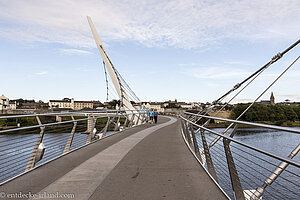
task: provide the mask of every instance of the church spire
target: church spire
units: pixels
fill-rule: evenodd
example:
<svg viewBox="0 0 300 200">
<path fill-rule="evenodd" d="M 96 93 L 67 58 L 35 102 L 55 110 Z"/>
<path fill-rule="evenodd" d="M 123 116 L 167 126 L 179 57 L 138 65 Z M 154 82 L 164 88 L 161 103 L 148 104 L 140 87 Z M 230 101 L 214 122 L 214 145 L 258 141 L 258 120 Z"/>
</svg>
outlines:
<svg viewBox="0 0 300 200">
<path fill-rule="evenodd" d="M 270 104 L 273 105 L 275 105 L 275 100 L 273 92 L 271 92 L 270 100 Z"/>
</svg>

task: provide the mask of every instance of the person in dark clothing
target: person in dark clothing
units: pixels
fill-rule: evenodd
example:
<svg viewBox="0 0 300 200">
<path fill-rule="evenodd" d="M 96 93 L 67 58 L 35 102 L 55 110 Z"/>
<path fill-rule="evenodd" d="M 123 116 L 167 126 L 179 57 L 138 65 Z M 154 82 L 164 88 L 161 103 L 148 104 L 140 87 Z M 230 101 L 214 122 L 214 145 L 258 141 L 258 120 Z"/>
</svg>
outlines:
<svg viewBox="0 0 300 200">
<path fill-rule="evenodd" d="M 158 115 L 158 113 L 156 109 L 155 108 L 154 115 L 154 122 L 157 123 Z"/>
</svg>

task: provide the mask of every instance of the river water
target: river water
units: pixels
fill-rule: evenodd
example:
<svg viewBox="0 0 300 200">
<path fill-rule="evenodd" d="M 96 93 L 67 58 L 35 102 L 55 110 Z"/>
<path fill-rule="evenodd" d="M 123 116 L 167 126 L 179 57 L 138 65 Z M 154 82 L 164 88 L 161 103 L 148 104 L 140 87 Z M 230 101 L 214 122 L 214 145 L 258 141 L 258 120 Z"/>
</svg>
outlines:
<svg viewBox="0 0 300 200">
<path fill-rule="evenodd" d="M 253 190 L 263 185 L 263 183 L 281 161 L 278 160 L 241 146 L 232 142 L 231 142 L 230 147 L 239 176 L 239 177 L 243 190 Z M 240 128 L 234 138 L 245 143 L 269 152 L 286 158 L 296 146 L 300 144 L 300 135 L 298 134 L 261 128 Z M 281 174 L 271 186 L 267 187 L 262 199 L 300 199 L 300 169 L 293 166 L 288 166 L 286 171 Z M 229 196 L 233 198 L 231 183 L 224 151 L 223 142 L 219 141 L 211 150 L 212 157 L 220 185 Z M 209 144 L 215 136 L 209 133 L 207 139 Z M 292 159 L 300 163 L 300 153 Z M 223 129 L 218 128 L 213 130 L 217 132 L 222 132 Z M 300 127 L 293 127 L 296 129 L 300 129 Z"/>
<path fill-rule="evenodd" d="M 24 172 L 33 148 L 39 134 L 8 134 L 6 135 L 0 135 L 0 182 L 3 182 L 15 176 Z M 232 143 L 231 144 L 231 149 L 240 178 L 242 186 L 244 190 L 250 190 L 259 187 L 270 173 L 281 162 L 277 160 Z M 234 138 L 256 147 L 280 156 L 287 157 L 292 150 L 300 143 L 300 135 L 296 134 L 259 128 L 244 128 L 239 130 Z M 282 173 L 283 178 L 279 178 L 268 188 L 264 195 L 264 199 L 299 199 L 300 193 L 300 179 L 298 175 L 300 175 L 300 169 L 289 165 L 288 172 Z M 223 144 L 220 140 L 211 150 L 213 160 L 218 178 L 219 183 L 226 193 L 232 198 L 233 196 L 230 182 L 230 178 L 228 174 L 226 158 L 223 149 Z M 56 133 L 46 132 L 43 141 L 46 148 L 43 159 L 35 165 L 38 166 L 62 154 L 70 133 Z M 71 148 L 73 150 L 85 144 L 87 138 L 87 134 L 75 133 L 75 135 Z M 207 134 L 208 143 L 215 137 L 211 134 Z M 300 162 L 300 154 L 293 159 Z M 219 133 L 224 129 L 213 129 Z M 298 129 L 299 127 L 294 127 Z"/>
</svg>

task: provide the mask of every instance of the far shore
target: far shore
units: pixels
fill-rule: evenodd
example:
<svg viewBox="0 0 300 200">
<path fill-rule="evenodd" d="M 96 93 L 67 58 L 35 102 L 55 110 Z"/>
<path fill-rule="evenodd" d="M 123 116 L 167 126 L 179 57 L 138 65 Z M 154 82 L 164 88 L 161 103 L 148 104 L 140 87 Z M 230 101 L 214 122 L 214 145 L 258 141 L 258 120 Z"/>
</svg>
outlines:
<svg viewBox="0 0 300 200">
<path fill-rule="evenodd" d="M 266 121 L 262 122 L 253 122 L 255 123 L 259 123 L 271 125 L 287 127 L 300 127 L 300 121 L 292 122 L 288 121 L 284 122 L 275 122 Z M 212 123 L 207 126 L 209 128 L 225 128 L 229 126 L 231 124 L 229 123 Z M 241 125 L 240 123 L 239 128 L 253 128 L 253 126 L 246 125 L 242 124 Z"/>
</svg>

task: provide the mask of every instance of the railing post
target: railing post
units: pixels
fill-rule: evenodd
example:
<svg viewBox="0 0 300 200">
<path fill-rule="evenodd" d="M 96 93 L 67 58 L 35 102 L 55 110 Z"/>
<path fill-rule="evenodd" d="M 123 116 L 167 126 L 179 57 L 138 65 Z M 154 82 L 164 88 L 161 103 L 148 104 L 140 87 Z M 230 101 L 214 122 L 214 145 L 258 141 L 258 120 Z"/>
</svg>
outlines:
<svg viewBox="0 0 300 200">
<path fill-rule="evenodd" d="M 123 126 L 124 131 L 127 127 L 126 127 L 128 120 L 128 116 L 126 114 L 125 117 L 126 118 L 124 123 Z"/>
<path fill-rule="evenodd" d="M 114 134 L 117 130 L 118 128 L 119 130 L 120 125 L 119 127 L 120 117 L 119 115 L 118 117 L 115 128 L 114 129 Z"/>
<path fill-rule="evenodd" d="M 223 138 L 223 142 L 224 148 L 225 153 L 228 167 L 231 181 L 232 188 L 234 193 L 234 198 L 237 200 L 245 200 L 244 192 L 243 191 L 238 174 L 233 158 L 230 148 L 230 140 Z M 237 124 L 229 135 L 231 137 L 233 137 L 235 134 L 238 127 L 238 124 Z"/>
<path fill-rule="evenodd" d="M 192 125 L 191 124 L 191 128 L 190 128 L 192 136 L 194 147 L 195 154 L 202 163 L 202 159 L 199 151 L 199 147 L 197 141 L 197 139 L 195 135 L 196 134 Z"/>
<path fill-rule="evenodd" d="M 231 183 L 234 194 L 235 199 L 238 200 L 245 200 L 244 194 L 243 191 L 240 181 L 235 165 L 229 145 L 230 143 L 231 142 L 227 139 L 223 138 L 224 149 L 226 156 L 227 163 L 230 175 Z"/>
<path fill-rule="evenodd" d="M 104 128 L 104 129 L 102 137 L 105 137 L 110 124 L 110 117 L 108 117 L 106 125 Z"/>
<path fill-rule="evenodd" d="M 88 133 L 92 133 L 96 123 L 96 119 L 88 119 L 87 122 L 87 130 L 84 132 Z M 88 118 L 92 118 L 90 117 L 94 118 L 94 116 L 92 115 L 88 115 Z"/>
<path fill-rule="evenodd" d="M 185 138 L 187 138 L 186 130 L 184 124 L 183 119 L 181 119 L 181 127 L 184 134 Z"/>
<path fill-rule="evenodd" d="M 208 171 L 215 180 L 217 182 L 218 182 L 215 170 L 213 164 L 209 149 L 207 144 L 203 129 L 200 130 L 202 142 L 203 144 L 204 152 L 206 160 Z"/>
<path fill-rule="evenodd" d="M 73 123 L 73 127 L 67 142 L 65 147 L 64 150 L 63 154 L 65 154 L 69 152 L 70 148 L 71 147 L 75 132 L 77 124 L 77 121 L 74 121 Z M 71 116 L 72 120 L 75 120 L 73 116 Z"/>
<path fill-rule="evenodd" d="M 184 126 L 186 133 L 187 138 L 190 148 L 192 145 L 192 143 L 189 131 L 188 127 L 188 123 L 187 121 L 184 125 L 186 126 Z"/>
<path fill-rule="evenodd" d="M 92 139 L 94 136 L 93 130 L 95 126 L 96 122 L 96 119 L 88 119 L 87 126 L 87 131 L 85 131 L 89 133 L 86 143 L 87 144 L 89 144 L 92 140 Z M 87 117 L 90 118 L 90 116 Z M 92 117 L 94 117 L 93 115 Z"/>
<path fill-rule="evenodd" d="M 62 122 L 62 117 L 58 115 L 56 115 L 56 122 Z"/>
<path fill-rule="evenodd" d="M 147 119 L 147 114 L 143 109 L 143 122 L 141 123 L 146 123 Z"/>
<path fill-rule="evenodd" d="M 137 113 L 138 117 L 137 122 L 134 124 L 138 125 L 140 120 L 140 114 L 138 110 L 138 115 Z"/>
<path fill-rule="evenodd" d="M 131 127 L 133 126 L 134 122 L 134 120 L 135 114 L 132 114 L 132 118 L 131 119 L 128 127 L 132 128 Z"/>
<path fill-rule="evenodd" d="M 33 150 L 30 158 L 26 167 L 25 172 L 30 170 L 35 167 L 36 162 L 37 162 L 42 159 L 44 152 L 45 149 L 42 143 L 43 138 L 44 134 L 45 128 L 43 125 L 42 127 L 40 127 L 40 134 L 37 140 Z M 39 125 L 42 125 L 42 124 L 39 117 L 37 115 L 36 118 Z"/>
</svg>

